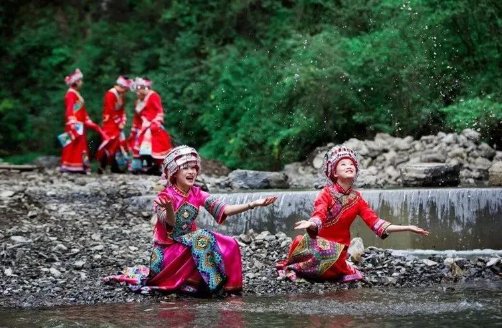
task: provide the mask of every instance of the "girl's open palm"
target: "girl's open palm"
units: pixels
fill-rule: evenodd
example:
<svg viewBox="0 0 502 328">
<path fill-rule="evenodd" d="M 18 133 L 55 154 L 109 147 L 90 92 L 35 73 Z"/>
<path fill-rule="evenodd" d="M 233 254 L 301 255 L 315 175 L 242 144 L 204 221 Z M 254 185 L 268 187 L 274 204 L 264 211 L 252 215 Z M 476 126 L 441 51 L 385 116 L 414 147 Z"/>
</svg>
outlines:
<svg viewBox="0 0 502 328">
<path fill-rule="evenodd" d="M 174 211 L 173 208 L 172 204 L 169 198 L 165 197 L 159 196 L 155 201 L 156 204 L 164 209 L 169 212 Z"/>
<path fill-rule="evenodd" d="M 305 220 L 302 220 L 297 222 L 296 221 L 294 229 L 296 230 L 301 229 L 305 229 L 313 227 L 315 224 L 313 222 Z"/>
<path fill-rule="evenodd" d="M 267 196 L 269 197 L 262 198 L 257 200 L 253 202 L 254 207 L 258 206 L 263 207 L 267 206 L 273 203 L 277 200 L 277 197 L 275 196 Z"/>
<path fill-rule="evenodd" d="M 417 234 L 425 236 L 429 235 L 429 231 L 428 231 L 416 226 L 410 226 L 410 231 Z"/>
</svg>

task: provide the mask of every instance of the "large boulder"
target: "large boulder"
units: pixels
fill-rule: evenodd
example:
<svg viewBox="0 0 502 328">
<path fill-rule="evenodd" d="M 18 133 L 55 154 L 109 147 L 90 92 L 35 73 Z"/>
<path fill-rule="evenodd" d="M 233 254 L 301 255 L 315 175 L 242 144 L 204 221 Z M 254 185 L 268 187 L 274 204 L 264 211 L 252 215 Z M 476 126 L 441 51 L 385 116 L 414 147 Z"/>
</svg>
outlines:
<svg viewBox="0 0 502 328">
<path fill-rule="evenodd" d="M 445 163 L 447 158 L 445 153 L 431 150 L 425 150 L 420 156 L 420 161 L 424 163 Z"/>
<path fill-rule="evenodd" d="M 479 156 L 486 158 L 490 160 L 491 160 L 495 157 L 496 153 L 495 149 L 494 149 L 487 144 L 485 143 L 481 143 L 478 148 L 479 154 Z"/>
<path fill-rule="evenodd" d="M 480 141 L 481 135 L 480 133 L 472 129 L 464 129 L 462 132 L 462 136 L 466 137 L 469 140 L 476 143 Z"/>
<path fill-rule="evenodd" d="M 311 166 L 302 164 L 301 162 L 296 162 L 285 165 L 283 172 L 287 175 L 289 184 L 291 188 L 298 188 L 302 189 L 309 188 L 313 188 L 318 180 L 318 170 Z"/>
<path fill-rule="evenodd" d="M 233 170 L 228 176 L 228 183 L 232 189 L 282 189 L 289 188 L 288 177 L 284 172 L 271 172 L 263 171 L 241 170 Z"/>
<path fill-rule="evenodd" d="M 401 178 L 403 186 L 418 187 L 425 187 L 454 186 L 458 186 L 460 182 L 459 172 L 461 167 L 442 163 L 415 163 L 401 166 Z"/>
</svg>

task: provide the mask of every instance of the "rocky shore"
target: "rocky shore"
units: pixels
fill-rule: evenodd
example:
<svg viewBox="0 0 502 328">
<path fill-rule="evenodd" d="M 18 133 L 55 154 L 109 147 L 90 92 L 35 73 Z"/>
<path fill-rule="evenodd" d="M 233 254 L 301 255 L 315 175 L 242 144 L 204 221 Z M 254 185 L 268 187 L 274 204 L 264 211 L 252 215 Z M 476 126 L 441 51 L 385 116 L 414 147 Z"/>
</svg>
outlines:
<svg viewBox="0 0 502 328">
<path fill-rule="evenodd" d="M 158 294 L 146 296 L 132 293 L 122 286 L 101 284 L 101 277 L 119 272 L 122 267 L 148 263 L 151 239 L 151 213 L 142 211 L 128 204 L 131 197 L 155 193 L 158 177 L 125 175 L 68 175 L 49 170 L 28 172 L 5 171 L 0 171 L 0 307 L 36 307 L 77 304 L 92 304 L 126 302 L 155 302 L 180 296 Z M 250 232 L 236 237 L 240 244 L 243 257 L 244 288 L 243 295 L 255 294 L 260 295 L 299 293 L 322 293 L 338 289 L 371 287 L 452 286 L 451 282 L 501 279 L 502 261 L 497 255 L 470 259 L 462 258 L 430 257 L 426 259 L 411 257 L 394 256 L 387 250 L 368 248 L 356 258 L 358 267 L 365 273 L 366 281 L 347 284 L 330 283 L 292 282 L 278 279 L 273 265 L 286 254 L 291 238 L 281 233 L 273 235 L 266 231 Z"/>
<path fill-rule="evenodd" d="M 359 187 L 373 188 L 392 187 L 490 186 L 502 186 L 502 151 L 498 151 L 491 146 L 481 141 L 479 132 L 471 129 L 466 129 L 461 133 L 446 133 L 440 132 L 436 135 L 423 136 L 416 140 L 410 136 L 402 138 L 383 133 L 378 133 L 373 140 L 360 140 L 353 138 L 344 142 L 345 145 L 352 148 L 359 154 L 361 163 L 361 170 L 355 185 Z M 304 161 L 287 164 L 281 172 L 266 172 L 243 170 L 232 171 L 228 176 L 210 180 L 213 187 L 221 189 L 285 189 L 292 188 L 296 189 L 315 188 L 324 185 L 323 179 L 319 177 L 319 170 L 322 165 L 324 153 L 336 144 L 330 143 L 324 146 L 316 148 Z"/>
</svg>

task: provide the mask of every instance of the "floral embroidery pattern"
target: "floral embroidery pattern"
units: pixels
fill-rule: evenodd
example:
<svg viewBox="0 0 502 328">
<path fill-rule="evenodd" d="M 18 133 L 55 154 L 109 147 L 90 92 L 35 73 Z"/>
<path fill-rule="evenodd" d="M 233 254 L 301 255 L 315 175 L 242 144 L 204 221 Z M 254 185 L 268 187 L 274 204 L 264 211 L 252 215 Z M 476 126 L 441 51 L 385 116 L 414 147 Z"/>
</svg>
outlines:
<svg viewBox="0 0 502 328">
<path fill-rule="evenodd" d="M 328 227 L 334 225 L 345 211 L 349 209 L 357 203 L 359 196 L 355 191 L 351 191 L 349 194 L 345 194 L 338 192 L 334 187 L 329 189 L 331 195 L 333 199 L 333 206 L 328 209 L 328 214 L 326 222 L 324 227 Z"/>
<path fill-rule="evenodd" d="M 179 207 L 175 214 L 175 218 L 176 222 L 172 234 L 173 238 L 181 236 L 192 231 L 192 225 L 194 221 L 198 214 L 198 209 L 189 203 L 185 203 Z"/>
<path fill-rule="evenodd" d="M 312 238 L 306 233 L 293 251 L 288 261 L 292 265 L 288 265 L 288 268 L 302 273 L 303 276 L 310 277 L 318 277 L 328 270 L 338 259 L 345 246 L 342 244 L 336 243 L 320 237 Z"/>
<path fill-rule="evenodd" d="M 182 236 L 176 240 L 191 249 L 192 256 L 202 277 L 209 287 L 210 291 L 217 291 L 223 284 L 226 280 L 226 275 L 223 261 L 219 247 L 214 236 L 209 230 L 201 229 Z"/>
</svg>

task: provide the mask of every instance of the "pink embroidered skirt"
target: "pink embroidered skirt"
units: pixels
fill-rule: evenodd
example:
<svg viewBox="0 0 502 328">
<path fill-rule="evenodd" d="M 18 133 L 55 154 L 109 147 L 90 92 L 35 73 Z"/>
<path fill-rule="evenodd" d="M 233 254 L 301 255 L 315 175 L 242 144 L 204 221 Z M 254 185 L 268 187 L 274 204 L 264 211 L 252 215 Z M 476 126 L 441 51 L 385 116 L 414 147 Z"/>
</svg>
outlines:
<svg viewBox="0 0 502 328">
<path fill-rule="evenodd" d="M 207 291 L 214 292 L 222 289 L 231 293 L 236 293 L 242 291 L 242 264 L 239 246 L 234 238 L 201 229 L 191 234 L 183 235 L 184 239 L 169 245 L 154 245 L 150 261 L 150 267 L 142 266 L 129 267 L 119 274 L 106 277 L 102 280 L 106 283 L 111 282 L 127 283 L 131 289 L 145 293 L 151 290 L 158 290 L 168 292 L 174 292 L 178 291 L 195 293 Z"/>
</svg>

